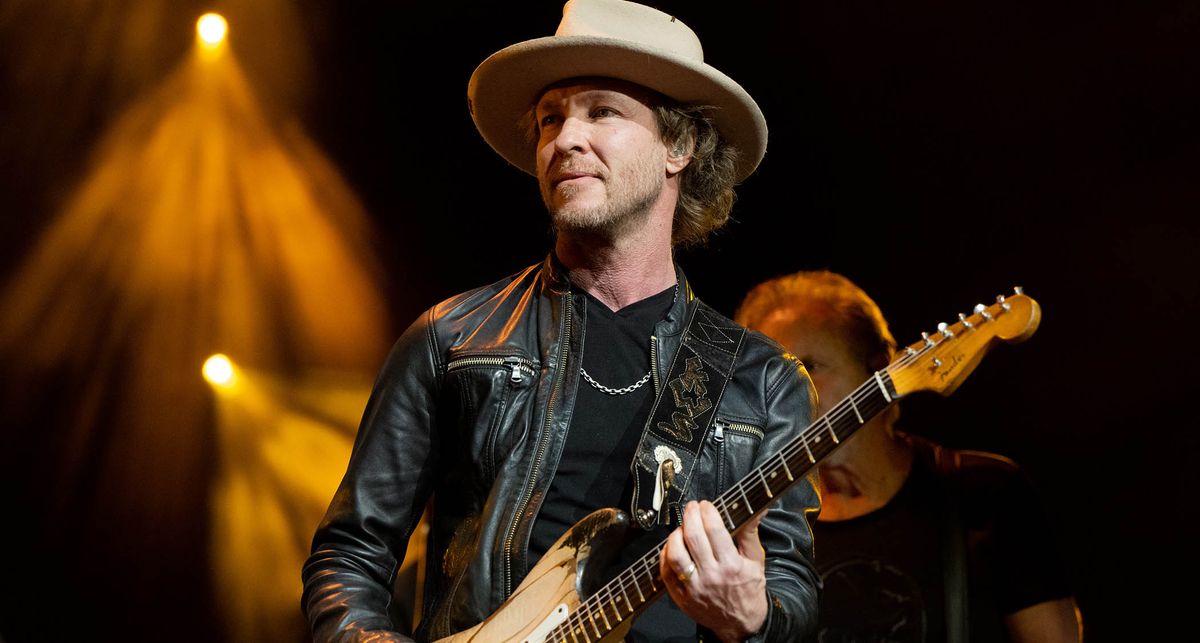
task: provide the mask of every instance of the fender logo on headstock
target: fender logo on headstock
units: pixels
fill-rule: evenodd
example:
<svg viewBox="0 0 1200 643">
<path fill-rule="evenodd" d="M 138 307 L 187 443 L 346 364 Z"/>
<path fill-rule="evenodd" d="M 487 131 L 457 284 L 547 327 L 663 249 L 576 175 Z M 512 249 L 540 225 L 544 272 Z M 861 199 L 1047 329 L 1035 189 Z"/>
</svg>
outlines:
<svg viewBox="0 0 1200 643">
<path fill-rule="evenodd" d="M 948 362 L 936 359 L 931 362 L 928 368 L 930 374 L 940 377 L 941 381 L 945 382 L 955 369 L 966 357 L 962 354 L 957 354 L 952 356 L 948 357 Z"/>
</svg>

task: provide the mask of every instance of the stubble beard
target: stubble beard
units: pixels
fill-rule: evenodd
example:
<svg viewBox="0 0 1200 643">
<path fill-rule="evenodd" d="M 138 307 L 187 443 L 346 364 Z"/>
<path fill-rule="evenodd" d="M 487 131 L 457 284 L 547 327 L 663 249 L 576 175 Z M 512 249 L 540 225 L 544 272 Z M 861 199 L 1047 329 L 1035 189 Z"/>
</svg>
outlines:
<svg viewBox="0 0 1200 643">
<path fill-rule="evenodd" d="M 665 176 L 655 171 L 652 163 L 646 159 L 641 159 L 626 167 L 615 182 L 610 175 L 602 178 L 607 197 L 602 204 L 587 206 L 573 202 L 575 196 L 587 188 L 576 186 L 559 186 L 552 192 L 547 181 L 541 179 L 541 194 L 550 216 L 556 234 L 561 235 L 565 233 L 614 239 L 641 226 L 649 217 L 652 205 L 658 200 L 665 183 Z M 573 169 L 570 162 L 561 164 L 562 169 Z"/>
</svg>

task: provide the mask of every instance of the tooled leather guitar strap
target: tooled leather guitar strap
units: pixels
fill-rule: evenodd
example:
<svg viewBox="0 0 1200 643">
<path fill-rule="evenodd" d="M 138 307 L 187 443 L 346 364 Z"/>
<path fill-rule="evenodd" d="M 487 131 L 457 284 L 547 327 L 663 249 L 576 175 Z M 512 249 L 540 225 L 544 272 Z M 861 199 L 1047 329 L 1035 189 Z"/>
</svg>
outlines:
<svg viewBox="0 0 1200 643">
<path fill-rule="evenodd" d="M 634 486 L 631 508 L 635 521 L 645 529 L 681 520 L 681 500 L 686 492 L 702 447 L 741 350 L 746 330 L 697 300 L 685 328 L 681 343 L 656 398 L 632 464 Z"/>
</svg>

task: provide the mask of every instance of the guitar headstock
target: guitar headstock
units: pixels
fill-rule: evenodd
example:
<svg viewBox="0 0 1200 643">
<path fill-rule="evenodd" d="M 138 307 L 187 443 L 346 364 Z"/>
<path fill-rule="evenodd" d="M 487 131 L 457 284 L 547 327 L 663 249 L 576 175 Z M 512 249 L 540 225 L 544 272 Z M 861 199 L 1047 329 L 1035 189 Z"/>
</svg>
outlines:
<svg viewBox="0 0 1200 643">
<path fill-rule="evenodd" d="M 989 306 L 978 304 L 970 316 L 959 313 L 959 320 L 952 324 L 940 323 L 936 333 L 922 333 L 922 340 L 910 345 L 886 368 L 897 394 L 902 396 L 915 391 L 930 390 L 945 395 L 951 394 L 974 369 L 987 351 L 997 342 L 1017 343 L 1029 338 L 1037 330 L 1041 317 L 1040 305 L 1017 288 L 1013 295 L 997 297 L 995 303 Z"/>
</svg>

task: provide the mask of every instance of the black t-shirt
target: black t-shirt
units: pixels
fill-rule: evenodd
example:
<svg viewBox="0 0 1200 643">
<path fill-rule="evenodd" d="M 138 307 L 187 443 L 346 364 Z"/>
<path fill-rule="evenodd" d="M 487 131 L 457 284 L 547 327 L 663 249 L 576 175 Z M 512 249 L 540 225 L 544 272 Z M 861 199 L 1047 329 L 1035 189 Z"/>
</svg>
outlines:
<svg viewBox="0 0 1200 643">
<path fill-rule="evenodd" d="M 967 554 L 970 640 L 974 643 L 1007 640 L 1001 616 L 1037 603 L 1071 596 L 1070 586 L 1053 537 L 1032 487 L 1014 464 L 997 456 L 962 453 L 960 466 L 953 474 L 953 488 L 935 465 L 930 444 L 914 438 L 917 451 L 911 475 L 891 502 L 870 514 L 846 521 L 817 522 L 814 528 L 816 563 L 824 581 L 818 630 L 808 640 L 820 643 L 938 643 L 946 640 L 944 580 L 944 543 L 948 507 L 957 506 L 967 543 Z M 957 495 L 952 501 L 947 494 L 951 487 Z"/>
<path fill-rule="evenodd" d="M 530 567 L 576 522 L 599 508 L 617 507 L 627 511 L 632 492 L 631 462 L 654 401 L 653 383 L 649 381 L 628 394 L 610 395 L 587 383 L 581 375 L 568 434 L 556 472 L 532 529 L 529 548 Z M 585 371 L 599 383 L 614 390 L 633 385 L 650 373 L 650 347 L 655 325 L 665 317 L 677 294 L 674 287 L 614 312 L 588 294 L 582 363 Z M 637 620 L 625 639 L 633 643 L 645 641 L 696 641 L 696 626 L 665 595 L 653 603 Z M 639 558 L 649 547 L 657 545 L 669 532 L 661 530 L 632 541 L 610 570 L 613 575 Z"/>
<path fill-rule="evenodd" d="M 586 382 L 581 375 L 567 437 L 557 469 L 532 530 L 529 549 L 529 560 L 531 566 L 575 523 L 595 510 L 607 507 L 623 507 L 631 484 L 630 464 L 654 400 L 653 384 L 648 381 L 630 393 L 616 396 L 604 393 Z M 673 303 L 674 287 L 614 312 L 588 294 L 582 363 L 584 370 L 600 384 L 615 389 L 631 386 L 650 373 L 650 345 L 655 326 Z"/>
</svg>

